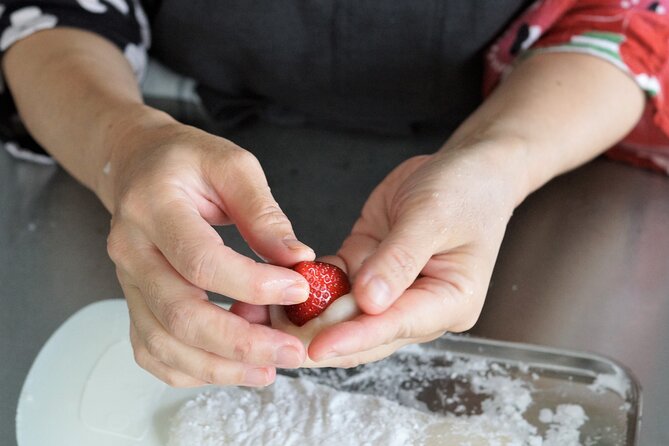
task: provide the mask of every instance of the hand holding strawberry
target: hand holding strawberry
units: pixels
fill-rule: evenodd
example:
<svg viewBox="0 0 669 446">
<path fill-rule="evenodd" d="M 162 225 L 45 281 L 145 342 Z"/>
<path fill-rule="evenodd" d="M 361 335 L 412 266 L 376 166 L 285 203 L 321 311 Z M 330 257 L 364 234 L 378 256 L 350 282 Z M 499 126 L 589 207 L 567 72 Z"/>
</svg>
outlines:
<svg viewBox="0 0 669 446">
<path fill-rule="evenodd" d="M 266 304 L 283 304 L 301 302 L 307 297 L 308 285 L 302 276 L 285 267 L 314 257 L 313 251 L 296 240 L 291 224 L 272 196 L 259 162 L 248 152 L 226 140 L 175 122 L 159 113 L 168 123 L 133 128 L 124 133 L 123 151 L 111 160 L 115 189 L 112 226 L 108 242 L 109 252 L 117 267 L 117 273 L 127 301 L 131 319 L 130 338 L 138 364 L 172 386 L 193 386 L 206 384 L 263 386 L 274 381 L 276 367 L 297 367 L 305 360 L 304 346 L 295 338 L 262 325 L 260 321 L 244 319 L 209 302 L 205 290 L 212 290 L 235 299 L 251 308 Z M 230 248 L 211 225 L 235 224 L 251 248 L 272 264 L 255 262 Z"/>
<path fill-rule="evenodd" d="M 351 233 L 344 242 L 338 256 L 353 279 L 352 289 L 357 303 L 364 313 L 353 320 L 340 323 L 325 329 L 316 336 L 309 345 L 309 356 L 316 362 L 330 366 L 349 366 L 380 359 L 406 344 L 424 342 L 435 338 L 447 331 L 462 331 L 470 328 L 480 313 L 492 270 L 507 222 L 516 203 L 513 186 L 504 182 L 505 174 L 484 143 L 473 143 L 468 146 L 441 153 L 409 159 L 389 174 L 371 195 Z"/>
</svg>

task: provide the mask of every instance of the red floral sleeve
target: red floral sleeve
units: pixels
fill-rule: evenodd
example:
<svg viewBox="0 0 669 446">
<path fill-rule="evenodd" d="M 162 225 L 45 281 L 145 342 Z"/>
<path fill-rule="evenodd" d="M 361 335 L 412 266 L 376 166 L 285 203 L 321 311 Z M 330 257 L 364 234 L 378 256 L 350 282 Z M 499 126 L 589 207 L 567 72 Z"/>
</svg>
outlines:
<svg viewBox="0 0 669 446">
<path fill-rule="evenodd" d="M 484 90 L 487 95 L 511 69 L 515 60 L 529 52 L 575 52 L 589 54 L 606 60 L 629 74 L 646 93 L 648 98 L 644 113 L 639 123 L 626 138 L 607 152 L 608 157 L 669 174 L 669 76 L 669 0 L 654 1 L 646 0 L 539 0 L 526 10 L 492 46 L 486 55 L 486 71 L 484 79 Z"/>
</svg>

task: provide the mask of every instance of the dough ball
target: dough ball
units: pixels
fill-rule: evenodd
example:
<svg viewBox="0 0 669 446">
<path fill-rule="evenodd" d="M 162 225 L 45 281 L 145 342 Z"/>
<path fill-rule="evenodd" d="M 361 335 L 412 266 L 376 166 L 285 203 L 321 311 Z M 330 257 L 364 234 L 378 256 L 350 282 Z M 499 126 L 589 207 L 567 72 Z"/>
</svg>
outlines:
<svg viewBox="0 0 669 446">
<path fill-rule="evenodd" d="M 294 336 L 300 339 L 307 348 L 311 341 L 318 333 L 326 328 L 338 323 L 352 319 L 361 313 L 361 312 L 352 294 L 346 294 L 336 300 L 322 313 L 317 317 L 309 321 L 301 327 L 296 326 L 287 318 L 283 306 L 273 305 L 269 306 L 271 324 L 273 328 L 278 329 Z M 308 358 L 302 367 L 319 367 L 318 363 Z"/>
</svg>

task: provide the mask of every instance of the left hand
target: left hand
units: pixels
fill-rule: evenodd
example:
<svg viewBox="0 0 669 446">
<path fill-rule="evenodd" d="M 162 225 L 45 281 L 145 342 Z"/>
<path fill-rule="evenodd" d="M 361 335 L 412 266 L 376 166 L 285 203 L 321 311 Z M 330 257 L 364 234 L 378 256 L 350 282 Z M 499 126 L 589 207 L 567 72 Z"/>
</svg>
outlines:
<svg viewBox="0 0 669 446">
<path fill-rule="evenodd" d="M 390 173 L 372 193 L 350 235 L 344 242 L 337 257 L 325 259 L 345 268 L 353 280 L 353 293 L 364 314 L 351 321 L 341 323 L 324 330 L 310 343 L 309 356 L 324 366 L 349 367 L 383 358 L 406 344 L 424 342 L 437 338 L 447 331 L 465 331 L 472 327 L 481 311 L 496 258 L 508 221 L 516 204 L 515 186 L 523 179 L 504 170 L 495 155 L 500 147 L 491 148 L 489 143 L 477 143 L 407 160 Z"/>
</svg>

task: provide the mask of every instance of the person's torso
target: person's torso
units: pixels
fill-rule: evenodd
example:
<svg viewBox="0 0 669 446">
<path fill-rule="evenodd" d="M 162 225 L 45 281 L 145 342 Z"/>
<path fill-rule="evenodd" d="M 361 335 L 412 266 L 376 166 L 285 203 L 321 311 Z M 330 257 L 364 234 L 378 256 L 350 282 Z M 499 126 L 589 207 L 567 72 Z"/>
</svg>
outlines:
<svg viewBox="0 0 669 446">
<path fill-rule="evenodd" d="M 292 0 L 260 0 L 251 2 L 240 0 L 148 0 L 146 5 L 152 23 L 154 56 L 177 71 L 197 79 L 203 103 L 216 118 L 231 124 L 250 116 L 265 115 L 280 119 L 322 123 L 392 132 L 403 131 L 424 123 L 439 122 L 452 126 L 460 122 L 481 100 L 482 51 L 531 0 Z"/>
</svg>

